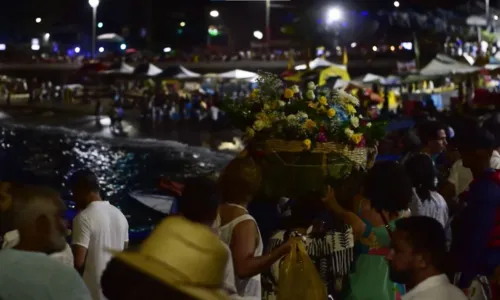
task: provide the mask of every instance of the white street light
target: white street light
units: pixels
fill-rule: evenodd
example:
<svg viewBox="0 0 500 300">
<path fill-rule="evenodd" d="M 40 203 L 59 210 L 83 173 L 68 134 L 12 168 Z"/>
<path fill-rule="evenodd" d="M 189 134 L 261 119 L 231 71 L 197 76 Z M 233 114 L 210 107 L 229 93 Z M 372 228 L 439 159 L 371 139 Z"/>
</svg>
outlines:
<svg viewBox="0 0 500 300">
<path fill-rule="evenodd" d="M 103 28 L 103 22 L 99 22 L 97 25 L 98 28 Z"/>
<path fill-rule="evenodd" d="M 103 53 L 104 52 L 104 48 L 102 47 L 100 47 L 99 50 L 100 53 Z"/>
<path fill-rule="evenodd" d="M 214 18 L 220 17 L 219 16 L 219 12 L 217 10 L 213 10 L 210 12 L 210 16 Z"/>
<path fill-rule="evenodd" d="M 89 0 L 88 2 L 91 7 L 93 8 L 97 8 L 99 5 L 100 1 L 98 0 Z"/>
<path fill-rule="evenodd" d="M 93 14 L 92 29 L 92 34 L 93 32 L 92 39 L 92 57 L 95 58 L 96 40 L 96 22 L 97 8 L 99 5 L 100 0 L 88 0 L 89 5 L 92 7 Z"/>
<path fill-rule="evenodd" d="M 373 46 L 372 49 L 374 52 L 378 51 L 378 47 L 377 46 Z"/>
<path fill-rule="evenodd" d="M 331 23 L 339 21 L 342 19 L 342 12 L 339 8 L 335 7 L 331 8 L 330 8 L 327 13 L 327 23 Z"/>
<path fill-rule="evenodd" d="M 260 31 L 254 31 L 253 36 L 257 39 L 261 40 L 263 37 L 263 33 Z"/>
<path fill-rule="evenodd" d="M 180 25 L 181 27 L 185 27 L 186 25 L 186 23 L 185 22 L 181 22 Z"/>
<path fill-rule="evenodd" d="M 74 52 L 78 54 L 78 52 L 79 54 L 81 50 L 80 47 L 75 47 Z"/>
<path fill-rule="evenodd" d="M 121 44 L 120 47 L 121 50 L 126 50 L 127 46 L 126 44 Z"/>
<path fill-rule="evenodd" d="M 494 20 L 498 20 L 499 18 L 499 16 L 497 15 L 495 15 L 493 16 Z"/>
<path fill-rule="evenodd" d="M 37 23 L 41 23 L 42 21 L 43 20 L 39 17 L 35 19 L 36 24 Z"/>
<path fill-rule="evenodd" d="M 32 50 L 35 51 L 41 50 L 40 49 L 40 45 L 36 44 L 32 44 L 31 47 Z"/>
<path fill-rule="evenodd" d="M 169 47 L 167 47 L 163 49 L 164 54 L 165 53 L 168 53 L 172 51 L 173 50 Z"/>
<path fill-rule="evenodd" d="M 354 42 L 352 43 L 351 44 L 351 48 L 355 48 L 357 45 L 358 44 Z"/>
<path fill-rule="evenodd" d="M 398 8 L 400 5 L 399 1 L 394 1 L 393 5 L 394 3 L 394 7 Z"/>
</svg>

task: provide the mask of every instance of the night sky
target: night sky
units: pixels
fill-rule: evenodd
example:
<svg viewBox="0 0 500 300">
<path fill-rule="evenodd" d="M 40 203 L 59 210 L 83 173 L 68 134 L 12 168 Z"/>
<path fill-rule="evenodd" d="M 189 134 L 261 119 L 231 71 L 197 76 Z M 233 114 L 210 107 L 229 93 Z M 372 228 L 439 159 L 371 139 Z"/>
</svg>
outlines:
<svg viewBox="0 0 500 300">
<path fill-rule="evenodd" d="M 132 35 L 137 36 L 144 27 L 156 39 L 181 41 L 186 45 L 199 42 L 206 34 L 206 29 L 209 24 L 208 13 L 211 9 L 218 9 L 221 14 L 221 20 L 236 31 L 245 30 L 249 32 L 256 30 L 264 31 L 265 2 L 256 0 L 231 2 L 224 1 L 193 0 L 102 0 L 98 9 L 98 20 L 106 24 L 100 32 L 116 32 L 122 34 L 125 27 Z M 25 38 L 30 35 L 46 32 L 55 33 L 69 31 L 88 35 L 91 30 L 92 13 L 87 0 L 9 0 L 7 5 L 0 9 L 0 39 Z M 272 6 L 284 6 L 272 8 L 272 25 L 277 32 L 284 23 L 291 21 L 298 14 L 314 4 L 318 6 L 318 14 L 321 14 L 320 8 L 329 5 L 337 5 L 352 10 L 376 10 L 384 8 L 391 9 L 393 0 L 367 0 L 363 1 L 355 0 L 344 1 L 318 0 L 292 0 L 288 2 L 275 2 Z M 466 0 L 399 0 L 402 9 L 407 8 L 422 10 L 440 7 L 448 9 L 467 2 Z M 183 30 L 183 34 L 176 34 L 181 21 L 187 22 L 187 26 Z M 43 20 L 42 24 L 35 24 L 34 19 L 40 16 Z M 492 0 L 492 5 L 496 5 L 497 0 Z"/>
</svg>

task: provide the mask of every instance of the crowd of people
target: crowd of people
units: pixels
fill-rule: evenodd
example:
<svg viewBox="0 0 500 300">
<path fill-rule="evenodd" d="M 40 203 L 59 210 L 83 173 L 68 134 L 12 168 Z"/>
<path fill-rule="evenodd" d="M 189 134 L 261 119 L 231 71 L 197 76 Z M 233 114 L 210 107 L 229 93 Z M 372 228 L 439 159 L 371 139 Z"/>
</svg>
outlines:
<svg viewBox="0 0 500 300">
<path fill-rule="evenodd" d="M 331 299 L 367 300 L 472 299 L 499 299 L 500 263 L 500 119 L 495 114 L 486 120 L 464 119 L 446 124 L 428 117 L 417 116 L 414 128 L 406 131 L 407 141 L 419 141 L 398 161 L 378 161 L 365 170 L 355 170 L 347 177 L 320 191 L 313 191 L 296 199 L 278 199 L 279 223 L 270 235 L 249 212 L 261 186 L 262 175 L 251 156 L 237 157 L 228 164 L 217 179 L 201 177 L 190 178 L 185 181 L 179 201 L 178 214 L 166 217 L 139 247 L 128 247 L 128 220 L 119 210 L 101 197 L 98 177 L 89 170 L 80 170 L 73 174 L 68 183 L 79 212 L 69 230 L 64 217 L 65 206 L 58 193 L 46 187 L 4 182 L 0 184 L 0 234 L 3 238 L 0 254 L 0 299 L 128 300 L 151 299 L 280 299 L 281 266 L 295 243 L 303 243 Z"/>
</svg>

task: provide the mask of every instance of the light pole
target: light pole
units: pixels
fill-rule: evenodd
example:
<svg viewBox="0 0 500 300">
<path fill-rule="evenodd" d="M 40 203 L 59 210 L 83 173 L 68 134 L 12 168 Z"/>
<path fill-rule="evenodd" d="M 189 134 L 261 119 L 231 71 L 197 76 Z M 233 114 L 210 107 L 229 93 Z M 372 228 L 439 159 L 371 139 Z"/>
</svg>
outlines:
<svg viewBox="0 0 500 300">
<path fill-rule="evenodd" d="M 266 0 L 266 25 L 265 34 L 267 47 L 269 50 L 271 37 L 270 20 L 271 4 L 271 0 Z"/>
<path fill-rule="evenodd" d="M 96 20 L 97 8 L 99 4 L 100 1 L 98 0 L 89 0 L 88 2 L 89 4 L 92 8 L 93 12 L 92 31 L 92 58 L 95 58 L 96 52 L 96 25 L 97 27 Z"/>
</svg>

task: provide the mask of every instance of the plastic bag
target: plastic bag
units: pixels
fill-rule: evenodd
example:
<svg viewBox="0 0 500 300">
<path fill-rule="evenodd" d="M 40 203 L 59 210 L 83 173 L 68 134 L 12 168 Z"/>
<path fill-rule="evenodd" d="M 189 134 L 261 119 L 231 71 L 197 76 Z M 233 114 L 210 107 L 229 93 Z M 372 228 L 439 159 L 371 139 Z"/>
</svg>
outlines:
<svg viewBox="0 0 500 300">
<path fill-rule="evenodd" d="M 297 240 L 291 244 L 291 252 L 283 260 L 280 268 L 277 295 L 277 300 L 324 300 L 328 299 L 326 288 L 314 264 L 305 249 L 304 242 Z"/>
</svg>

